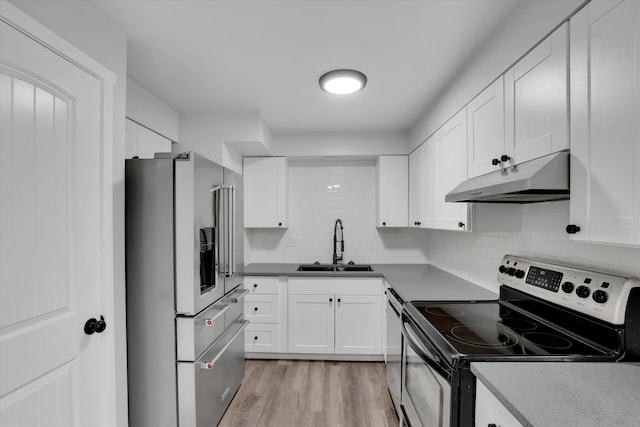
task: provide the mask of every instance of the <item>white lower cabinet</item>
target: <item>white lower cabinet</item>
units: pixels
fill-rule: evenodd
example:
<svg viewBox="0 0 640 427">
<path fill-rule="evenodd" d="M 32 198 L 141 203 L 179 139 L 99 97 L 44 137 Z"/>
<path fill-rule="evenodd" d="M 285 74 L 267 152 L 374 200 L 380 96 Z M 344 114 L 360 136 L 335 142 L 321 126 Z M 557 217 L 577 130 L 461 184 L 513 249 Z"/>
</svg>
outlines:
<svg viewBox="0 0 640 427">
<path fill-rule="evenodd" d="M 383 325 L 382 306 L 382 283 L 380 278 L 297 278 L 289 280 L 288 315 L 288 353 L 363 355 L 382 355 L 382 329 Z"/>
<path fill-rule="evenodd" d="M 522 425 L 514 416 L 496 397 L 482 382 L 476 381 L 475 427 L 486 427 L 490 426 L 501 427 L 522 427 Z"/>
<path fill-rule="evenodd" d="M 250 322 L 245 331 L 245 352 L 250 353 L 259 353 L 263 352 L 278 353 L 283 351 L 283 330 L 287 324 L 280 323 L 286 316 L 286 305 L 282 301 L 286 296 L 286 292 L 281 291 L 282 286 L 279 277 L 261 277 L 245 276 L 245 289 L 249 289 L 249 294 L 244 297 L 244 318 Z"/>
</svg>

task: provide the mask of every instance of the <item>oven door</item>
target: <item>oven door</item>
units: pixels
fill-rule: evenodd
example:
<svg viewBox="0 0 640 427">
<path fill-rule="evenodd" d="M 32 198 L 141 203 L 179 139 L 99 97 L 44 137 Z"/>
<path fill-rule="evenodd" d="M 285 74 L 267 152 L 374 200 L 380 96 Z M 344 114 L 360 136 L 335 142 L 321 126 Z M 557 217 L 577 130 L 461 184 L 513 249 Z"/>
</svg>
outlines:
<svg viewBox="0 0 640 427">
<path fill-rule="evenodd" d="M 432 349 L 430 344 L 420 337 L 408 320 L 403 318 L 402 328 L 403 340 L 402 363 L 402 382 L 401 411 L 404 418 L 404 423 L 410 427 L 448 427 L 450 423 L 451 401 L 451 386 L 448 379 L 451 377 L 443 367 L 441 363 L 441 357 Z"/>
</svg>

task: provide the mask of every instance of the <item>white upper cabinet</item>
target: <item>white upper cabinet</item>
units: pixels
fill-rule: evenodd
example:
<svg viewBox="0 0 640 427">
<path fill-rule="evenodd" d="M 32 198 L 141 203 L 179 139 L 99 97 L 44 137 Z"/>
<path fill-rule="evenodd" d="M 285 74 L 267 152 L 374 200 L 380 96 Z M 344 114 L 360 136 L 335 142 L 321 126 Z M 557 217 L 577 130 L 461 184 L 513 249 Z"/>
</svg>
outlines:
<svg viewBox="0 0 640 427">
<path fill-rule="evenodd" d="M 422 219 L 422 196 L 423 178 L 422 157 L 423 145 L 420 146 L 409 155 L 409 227 L 420 227 Z"/>
<path fill-rule="evenodd" d="M 504 78 L 501 76 L 477 96 L 467 105 L 468 156 L 467 165 L 469 178 L 497 170 L 501 167 L 500 159 L 502 155 L 508 155 L 505 145 Z"/>
<path fill-rule="evenodd" d="M 422 176 L 423 180 L 422 184 L 421 205 L 421 214 L 420 227 L 434 228 L 435 223 L 435 217 L 436 211 L 435 204 L 436 200 L 435 196 L 436 186 L 436 172 L 437 152 L 435 135 L 423 143 L 421 152 L 422 164 Z"/>
<path fill-rule="evenodd" d="M 142 158 L 154 158 L 155 153 L 171 153 L 171 140 L 136 123 L 129 119 L 126 119 L 126 135 L 125 158 L 131 158 L 135 157 Z"/>
<path fill-rule="evenodd" d="M 285 157 L 245 157 L 243 161 L 244 197 L 244 228 L 281 228 L 288 227 L 288 180 L 287 161 Z"/>
<path fill-rule="evenodd" d="M 433 228 L 463 230 L 468 229 L 468 207 L 466 203 L 445 203 L 445 195 L 467 178 L 467 110 L 463 109 L 440 128 L 435 135 L 436 158 L 435 165 L 435 198 L 434 203 L 435 211 Z"/>
<path fill-rule="evenodd" d="M 569 148 L 568 68 L 568 23 L 565 23 L 539 44 L 504 75 L 505 97 L 505 154 L 511 158 L 506 165 L 520 163 Z"/>
<path fill-rule="evenodd" d="M 378 192 L 377 209 L 377 227 L 406 227 L 408 224 L 408 186 L 409 179 L 408 174 L 408 156 L 381 156 L 378 158 L 377 171 L 377 188 Z"/>
<path fill-rule="evenodd" d="M 640 2 L 635 0 L 617 1 L 601 1 L 593 0 L 571 19 L 571 45 L 570 49 L 571 73 L 571 183 L 570 218 L 572 238 L 578 240 L 635 245 L 640 245 Z"/>
</svg>

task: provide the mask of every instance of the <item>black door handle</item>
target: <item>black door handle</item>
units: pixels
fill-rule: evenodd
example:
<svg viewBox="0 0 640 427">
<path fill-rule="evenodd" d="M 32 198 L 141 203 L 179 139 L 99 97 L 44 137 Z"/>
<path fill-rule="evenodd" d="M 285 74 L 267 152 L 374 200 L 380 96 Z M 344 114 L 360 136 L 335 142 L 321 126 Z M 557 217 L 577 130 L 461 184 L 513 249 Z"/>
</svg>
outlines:
<svg viewBox="0 0 640 427">
<path fill-rule="evenodd" d="M 85 334 L 90 335 L 94 333 L 101 333 L 105 330 L 107 325 L 105 320 L 103 316 L 101 315 L 99 320 L 92 318 L 89 319 L 85 322 L 84 329 Z"/>
</svg>

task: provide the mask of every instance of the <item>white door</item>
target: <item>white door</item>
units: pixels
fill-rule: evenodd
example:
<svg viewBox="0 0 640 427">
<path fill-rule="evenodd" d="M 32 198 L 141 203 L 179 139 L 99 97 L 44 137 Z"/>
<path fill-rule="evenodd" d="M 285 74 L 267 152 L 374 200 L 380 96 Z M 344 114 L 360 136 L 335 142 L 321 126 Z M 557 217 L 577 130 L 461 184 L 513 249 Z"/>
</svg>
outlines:
<svg viewBox="0 0 640 427">
<path fill-rule="evenodd" d="M 83 331 L 86 319 L 100 318 L 103 270 L 112 268 L 103 258 L 110 259 L 110 254 L 103 254 L 103 219 L 111 213 L 103 213 L 102 92 L 100 80 L 5 23 L 0 21 L 0 58 L 1 62 L 0 91 L 0 208 L 1 259 L 0 272 L 0 421 L 1 426 L 88 426 L 105 425 L 111 416 L 107 382 L 111 381 L 104 368 L 105 333 L 88 335 Z"/>
<path fill-rule="evenodd" d="M 568 68 L 568 24 L 565 23 L 530 52 L 505 74 L 505 146 L 511 147 L 512 155 L 511 163 L 520 163 L 555 152 L 569 148 Z"/>
<path fill-rule="evenodd" d="M 593 1 L 573 17 L 570 24 L 571 38 L 571 182 L 570 223 L 582 228 L 577 234 L 572 234 L 571 239 L 624 244 L 640 245 L 640 2 L 634 0 L 618 1 Z"/>
<path fill-rule="evenodd" d="M 468 135 L 468 173 L 469 179 L 501 168 L 499 161 L 502 155 L 510 155 L 505 148 L 504 85 L 504 77 L 501 76 L 467 105 Z"/>
<path fill-rule="evenodd" d="M 436 135 L 436 157 L 435 166 L 436 170 L 435 211 L 435 228 L 462 230 L 468 229 L 468 208 L 466 203 L 459 203 L 445 202 L 445 195 L 462 182 L 467 179 L 467 124 L 466 109 L 463 109 L 440 128 Z"/>
<path fill-rule="evenodd" d="M 409 155 L 409 227 L 419 227 L 422 219 L 422 193 L 423 181 L 422 156 L 423 144 Z"/>
<path fill-rule="evenodd" d="M 289 329 L 289 353 L 334 353 L 334 308 L 336 303 L 334 295 L 289 295 L 288 321 Z"/>
<path fill-rule="evenodd" d="M 335 352 L 339 354 L 382 354 L 382 296 L 344 296 L 339 294 L 336 298 L 335 323 Z"/>
</svg>

